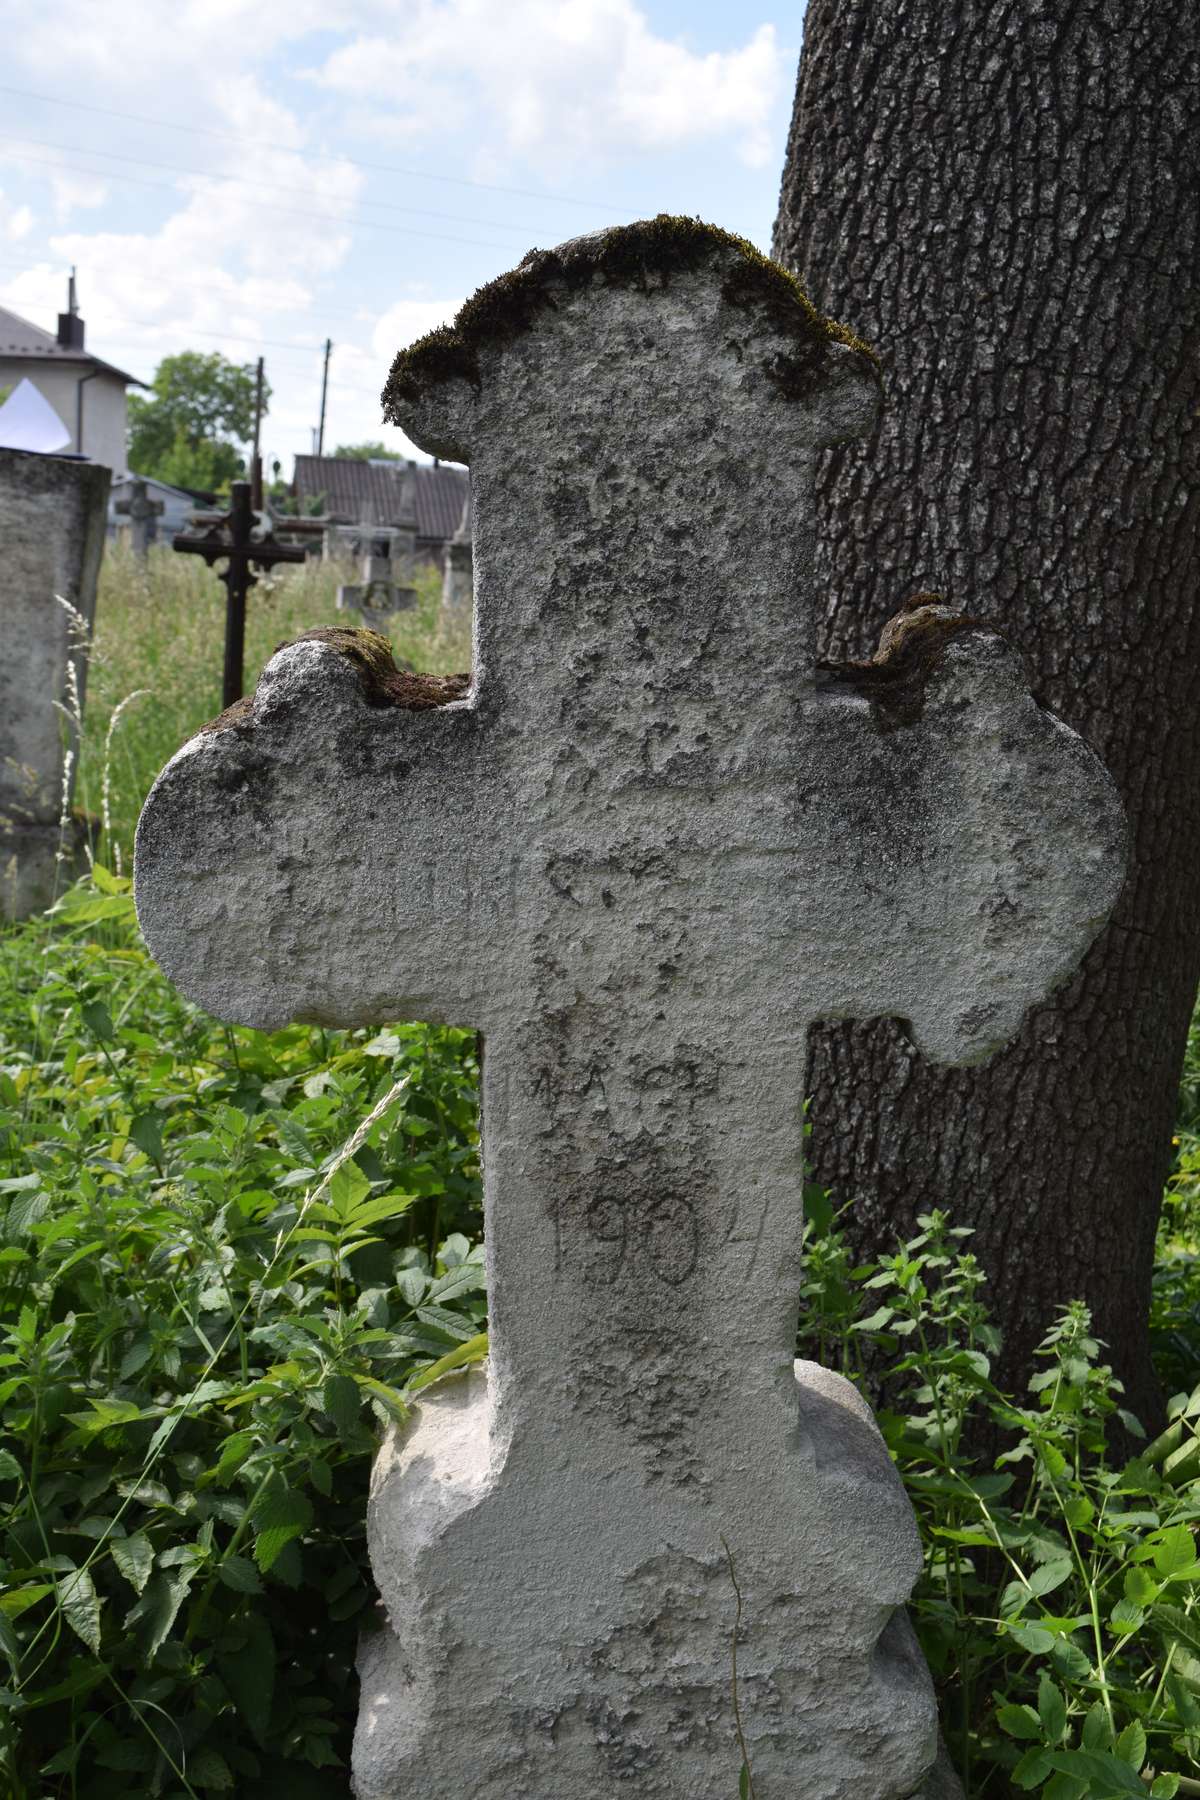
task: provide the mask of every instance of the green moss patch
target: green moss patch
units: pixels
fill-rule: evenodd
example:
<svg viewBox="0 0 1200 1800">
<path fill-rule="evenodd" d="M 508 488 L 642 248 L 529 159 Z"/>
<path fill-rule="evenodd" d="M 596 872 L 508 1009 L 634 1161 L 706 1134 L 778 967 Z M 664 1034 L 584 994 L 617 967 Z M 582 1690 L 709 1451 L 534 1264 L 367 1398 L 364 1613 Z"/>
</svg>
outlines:
<svg viewBox="0 0 1200 1800">
<path fill-rule="evenodd" d="M 393 423 L 403 423 L 402 410 L 430 387 L 455 378 L 480 387 L 479 350 L 486 344 L 503 346 L 531 329 L 542 310 L 553 308 L 558 293 L 588 286 L 598 274 L 611 284 L 641 288 L 681 270 L 692 272 L 733 249 L 739 258 L 723 282 L 723 297 L 731 304 L 764 306 L 776 328 L 796 341 L 796 351 L 775 361 L 767 371 L 789 398 L 809 391 L 814 371 L 832 340 L 844 344 L 877 362 L 873 351 L 847 328 L 818 313 L 794 277 L 739 236 L 691 218 L 662 214 L 653 219 L 601 232 L 555 251 L 532 250 L 516 268 L 478 290 L 461 308 L 452 326 L 439 327 L 397 355 L 382 396 L 384 416 Z"/>
<path fill-rule="evenodd" d="M 359 675 L 365 696 L 371 705 L 417 711 L 441 707 L 464 698 L 472 681 L 469 672 L 444 675 L 420 674 L 397 667 L 387 638 L 367 628 L 330 627 L 313 629 L 277 647 L 277 652 L 302 642 L 322 642 L 351 662 Z M 202 732 L 253 726 L 253 698 L 246 695 L 202 728 Z"/>
</svg>

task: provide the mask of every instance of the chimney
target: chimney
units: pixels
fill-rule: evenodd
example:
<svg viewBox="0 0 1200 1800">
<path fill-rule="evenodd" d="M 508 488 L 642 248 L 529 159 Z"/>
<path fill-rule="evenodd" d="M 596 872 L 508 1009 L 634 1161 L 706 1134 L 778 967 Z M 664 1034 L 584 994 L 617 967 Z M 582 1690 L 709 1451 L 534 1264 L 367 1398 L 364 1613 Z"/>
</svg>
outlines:
<svg viewBox="0 0 1200 1800">
<path fill-rule="evenodd" d="M 58 315 L 57 343 L 61 348 L 81 351 L 84 347 L 84 322 L 78 313 L 75 270 L 73 266 L 69 280 L 68 293 L 68 312 Z"/>
</svg>

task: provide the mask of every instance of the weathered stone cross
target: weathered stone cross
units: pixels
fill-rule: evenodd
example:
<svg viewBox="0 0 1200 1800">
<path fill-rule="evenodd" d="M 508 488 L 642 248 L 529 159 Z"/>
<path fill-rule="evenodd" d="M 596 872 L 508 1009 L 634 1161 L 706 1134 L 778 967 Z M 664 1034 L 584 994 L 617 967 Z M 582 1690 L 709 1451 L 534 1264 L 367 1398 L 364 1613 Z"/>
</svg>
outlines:
<svg viewBox="0 0 1200 1800">
<path fill-rule="evenodd" d="M 157 518 L 166 510 L 163 500 L 149 498 L 145 479 L 134 476 L 129 496 L 116 502 L 114 507 L 115 513 L 129 517 L 130 545 L 134 554 L 142 558 L 147 557 L 149 545 L 155 540 Z"/>
<path fill-rule="evenodd" d="M 388 413 L 426 450 L 472 464 L 477 648 L 472 684 L 394 677 L 370 634 L 326 633 L 287 647 L 268 664 L 247 717 L 192 740 L 161 775 L 139 827 L 137 889 L 146 938 L 167 971 L 216 1015 L 268 1027 L 296 1018 L 346 1025 L 400 1018 L 455 1021 L 486 1034 L 483 1128 L 492 1356 L 487 1373 L 442 1383 L 379 1458 L 372 1497 L 372 1560 L 390 1622 L 365 1649 L 355 1781 L 362 1800 L 419 1792 L 433 1800 L 594 1800 L 601 1795 L 733 1800 L 741 1763 L 730 1684 L 736 1577 L 741 1590 L 738 1700 L 757 1800 L 895 1800 L 922 1791 L 934 1753 L 933 1700 L 902 1609 L 918 1566 L 912 1517 L 867 1412 L 840 1379 L 793 1360 L 800 1264 L 804 1034 L 816 1018 L 900 1014 L 925 1053 L 951 1062 L 984 1058 L 1076 963 L 1112 905 L 1122 874 L 1122 822 L 1113 787 L 1086 747 L 1031 699 L 1016 652 L 988 629 L 930 603 L 894 622 L 883 658 L 851 672 L 815 669 L 810 581 L 813 463 L 823 448 L 869 427 L 879 400 L 873 360 L 746 245 L 689 221 L 658 220 L 533 256 L 395 364 Z"/>
</svg>

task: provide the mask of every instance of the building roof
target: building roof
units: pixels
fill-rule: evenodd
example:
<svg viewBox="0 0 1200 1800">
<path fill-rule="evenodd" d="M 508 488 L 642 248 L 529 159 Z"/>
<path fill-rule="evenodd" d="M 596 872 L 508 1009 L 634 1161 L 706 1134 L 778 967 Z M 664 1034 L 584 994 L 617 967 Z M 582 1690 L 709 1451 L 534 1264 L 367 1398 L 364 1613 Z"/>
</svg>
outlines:
<svg viewBox="0 0 1200 1800">
<path fill-rule="evenodd" d="M 357 523 L 372 514 L 374 523 L 381 525 L 398 522 L 415 510 L 417 539 L 444 541 L 453 537 L 460 524 L 469 491 L 469 476 L 466 469 L 452 465 L 378 461 L 299 455 L 295 458 L 294 491 L 299 499 L 312 499 L 323 494 L 329 515 Z"/>
<path fill-rule="evenodd" d="M 0 360 L 18 359 L 32 362 L 84 366 L 109 373 L 129 385 L 147 386 L 135 377 L 82 348 L 70 348 L 60 345 L 55 335 L 43 330 L 21 316 L 0 306 Z"/>
</svg>

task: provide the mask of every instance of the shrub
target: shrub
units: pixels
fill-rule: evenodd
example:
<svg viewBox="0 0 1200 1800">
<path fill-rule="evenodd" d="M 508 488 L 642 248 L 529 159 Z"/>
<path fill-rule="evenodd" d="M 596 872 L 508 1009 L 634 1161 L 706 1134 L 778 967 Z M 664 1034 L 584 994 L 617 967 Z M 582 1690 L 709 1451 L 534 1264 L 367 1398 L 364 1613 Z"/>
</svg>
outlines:
<svg viewBox="0 0 1200 1800">
<path fill-rule="evenodd" d="M 0 1712 L 0 1767 L 9 1796 L 209 1795 L 343 1796 L 356 1697 L 354 1647 L 372 1597 L 364 1540 L 366 1483 L 379 1432 L 429 1371 L 482 1353 L 483 1293 L 473 1040 L 461 1033 L 405 1025 L 374 1034 L 296 1028 L 270 1035 L 222 1028 L 186 1003 L 155 970 L 135 934 L 126 884 L 97 869 L 99 888 L 72 890 L 52 935 L 33 925 L 0 939 L 4 1032 L 0 1045 L 0 1267 L 5 1327 L 0 1369 L 5 1448 L 0 1455 L 0 1648 L 13 1670 Z"/>
<path fill-rule="evenodd" d="M 989 1379 L 999 1336 L 987 1319 L 981 1269 L 964 1245 L 970 1234 L 934 1212 L 902 1249 L 865 1267 L 851 1268 L 848 1248 L 820 1194 L 810 1197 L 810 1251 L 804 1301 L 805 1347 L 861 1381 L 868 1346 L 890 1358 L 881 1427 L 916 1509 L 924 1551 L 924 1573 L 913 1602 L 914 1619 L 939 1690 L 945 1734 L 969 1796 L 1003 1796 L 1016 1789 L 1056 1800 L 1175 1794 L 1200 1772 L 1200 1570 L 1192 1526 L 1200 1511 L 1200 1390 L 1174 1397 L 1169 1432 L 1122 1467 L 1111 1466 L 1106 1438 L 1114 1419 L 1139 1438 L 1142 1428 L 1120 1405 L 1120 1392 L 1080 1302 L 1065 1305 L 1043 1341 L 1027 1401 L 1008 1398 Z M 968 1449 L 972 1426 L 986 1419 L 1001 1431 L 1005 1446 L 992 1467 L 982 1467 Z"/>
</svg>

